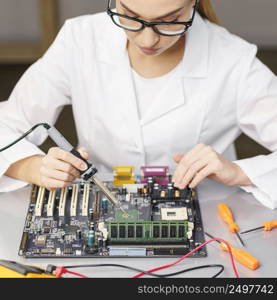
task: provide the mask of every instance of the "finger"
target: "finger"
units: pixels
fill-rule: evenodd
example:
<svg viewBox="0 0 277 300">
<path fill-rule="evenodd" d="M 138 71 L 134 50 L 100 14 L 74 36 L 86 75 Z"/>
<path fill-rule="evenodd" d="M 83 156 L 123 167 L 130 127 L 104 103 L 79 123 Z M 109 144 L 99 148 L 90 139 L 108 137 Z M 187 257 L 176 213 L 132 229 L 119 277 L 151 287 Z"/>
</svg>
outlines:
<svg viewBox="0 0 277 300">
<path fill-rule="evenodd" d="M 192 150 L 183 156 L 176 169 L 174 173 L 172 181 L 176 183 L 177 184 L 174 186 L 178 186 L 181 182 L 186 173 L 191 165 L 197 161 L 198 159 L 202 158 L 202 152 L 204 148 L 201 143 L 200 145 L 195 146 Z"/>
<path fill-rule="evenodd" d="M 203 150 L 203 153 L 208 146 L 202 143 L 201 143 L 199 144 L 198 144 L 194 147 L 188 152 L 186 153 L 185 157 L 188 161 L 197 154 L 202 153 Z"/>
<path fill-rule="evenodd" d="M 193 149 L 183 156 L 173 176 L 174 180 L 172 179 L 173 182 L 176 182 L 177 185 L 180 184 L 183 178 L 191 165 L 193 165 L 196 161 L 201 159 L 206 156 L 207 151 L 210 151 L 210 146 L 207 146 L 203 144 L 197 144 Z"/>
<path fill-rule="evenodd" d="M 47 188 L 49 190 L 57 189 L 62 188 L 63 188 L 67 187 L 71 185 L 71 183 L 50 178 L 42 178 L 42 182 L 43 186 Z"/>
<path fill-rule="evenodd" d="M 76 169 L 81 170 L 83 171 L 87 169 L 87 164 L 79 158 L 74 155 L 71 153 L 63 150 L 59 148 L 51 148 L 49 152 L 54 158 L 61 160 L 70 164 L 76 168 Z M 50 152 L 51 150 L 51 154 Z"/>
<path fill-rule="evenodd" d="M 75 177 L 75 178 L 79 178 L 80 176 L 80 172 L 71 165 L 70 164 L 54 158 L 52 157 L 45 157 L 44 162 L 44 167 L 49 168 L 67 173 L 68 173 Z"/>
<path fill-rule="evenodd" d="M 81 148 L 77 148 L 79 149 L 77 150 L 81 155 L 84 159 L 88 160 L 89 159 L 89 155 L 87 149 L 83 147 L 79 147 Z"/>
<path fill-rule="evenodd" d="M 186 173 L 189 167 L 188 165 L 183 162 L 180 162 L 177 167 L 174 173 L 172 180 L 173 183 L 174 181 L 174 186 L 177 187 L 179 187 L 180 184 L 182 179 Z"/>
<path fill-rule="evenodd" d="M 196 162 L 190 167 L 185 175 L 182 180 L 179 186 L 180 186 L 181 189 L 184 189 L 192 180 L 200 170 L 207 166 L 207 161 L 203 160 L 199 160 Z"/>
<path fill-rule="evenodd" d="M 179 163 L 183 157 L 185 155 L 180 154 L 177 154 L 173 155 L 173 160 L 177 163 Z"/>
<path fill-rule="evenodd" d="M 206 178 L 212 174 L 213 174 L 214 171 L 212 166 L 210 165 L 208 165 L 208 166 L 204 168 L 199 172 L 198 172 L 189 185 L 190 188 L 194 188 L 195 187 Z"/>
<path fill-rule="evenodd" d="M 44 167 L 43 167 L 41 171 L 42 175 L 49 178 L 61 181 L 72 183 L 72 182 L 77 178 L 69 173 L 64 172 L 57 170 L 51 170 Z"/>
</svg>

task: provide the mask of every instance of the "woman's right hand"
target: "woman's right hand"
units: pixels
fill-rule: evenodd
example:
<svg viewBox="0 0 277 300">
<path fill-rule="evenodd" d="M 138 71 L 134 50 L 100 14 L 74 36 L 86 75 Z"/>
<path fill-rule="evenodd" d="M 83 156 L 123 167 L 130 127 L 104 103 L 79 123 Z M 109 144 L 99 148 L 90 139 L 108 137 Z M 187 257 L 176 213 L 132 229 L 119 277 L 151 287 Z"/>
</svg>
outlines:
<svg viewBox="0 0 277 300">
<path fill-rule="evenodd" d="M 53 190 L 59 188 L 63 188 L 71 185 L 74 180 L 80 177 L 80 171 L 86 171 L 87 167 L 86 163 L 72 154 L 57 147 L 49 148 L 48 154 L 41 158 L 39 173 L 40 176 L 39 181 L 39 185 L 44 187 L 49 190 Z M 84 148 L 79 148 L 78 150 L 83 158 L 87 160 L 88 156 L 87 150 Z"/>
</svg>

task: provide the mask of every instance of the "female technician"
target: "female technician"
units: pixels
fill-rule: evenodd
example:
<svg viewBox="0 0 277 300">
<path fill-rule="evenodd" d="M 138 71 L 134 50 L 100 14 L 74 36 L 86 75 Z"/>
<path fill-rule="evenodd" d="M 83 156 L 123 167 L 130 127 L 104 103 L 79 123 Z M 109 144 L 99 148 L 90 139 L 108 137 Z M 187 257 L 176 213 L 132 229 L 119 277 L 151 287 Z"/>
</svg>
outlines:
<svg viewBox="0 0 277 300">
<path fill-rule="evenodd" d="M 37 123 L 44 122 L 54 124 L 64 105 L 72 105 L 80 144 L 90 151 L 81 150 L 85 158 L 89 155 L 101 173 L 110 173 L 115 165 L 133 165 L 137 167 L 148 165 L 169 165 L 174 174 L 173 179 L 177 187 L 183 188 L 189 185 L 194 187 L 207 177 L 231 186 L 236 185 L 253 194 L 261 203 L 272 209 L 277 207 L 277 79 L 271 71 L 256 58 L 257 48 L 217 25 L 217 20 L 209 0 L 148 0 L 146 5 L 144 0 L 116 0 L 116 11 L 110 9 L 113 1 L 109 1 L 108 14 L 104 13 L 76 18 L 66 22 L 56 40 L 44 56 L 29 69 L 18 83 L 8 101 L 0 110 L 0 147 L 6 145 Z M 84 169 L 82 161 L 58 148 L 53 148 L 45 155 L 36 147 L 45 140 L 47 133 L 38 129 L 29 138 L 0 154 L 0 191 L 9 191 L 30 182 L 52 189 L 66 186 L 79 176 L 79 171 Z M 273 152 L 269 155 L 235 161 L 231 154 L 233 141 L 243 132 Z"/>
</svg>

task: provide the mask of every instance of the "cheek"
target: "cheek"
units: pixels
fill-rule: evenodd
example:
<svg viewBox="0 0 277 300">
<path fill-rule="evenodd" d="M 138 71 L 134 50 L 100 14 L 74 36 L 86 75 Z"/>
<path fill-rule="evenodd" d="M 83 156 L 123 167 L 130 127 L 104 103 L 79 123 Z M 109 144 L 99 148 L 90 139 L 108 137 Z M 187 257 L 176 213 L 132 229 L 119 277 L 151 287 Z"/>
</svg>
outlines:
<svg viewBox="0 0 277 300">
<path fill-rule="evenodd" d="M 136 36 L 137 38 L 138 33 L 129 31 L 125 31 L 125 35 L 126 34 L 129 41 L 134 42 L 136 41 Z"/>
<path fill-rule="evenodd" d="M 162 36 L 160 40 L 160 42 L 161 46 L 168 49 L 173 46 L 178 42 L 180 37 L 170 37 Z"/>
</svg>

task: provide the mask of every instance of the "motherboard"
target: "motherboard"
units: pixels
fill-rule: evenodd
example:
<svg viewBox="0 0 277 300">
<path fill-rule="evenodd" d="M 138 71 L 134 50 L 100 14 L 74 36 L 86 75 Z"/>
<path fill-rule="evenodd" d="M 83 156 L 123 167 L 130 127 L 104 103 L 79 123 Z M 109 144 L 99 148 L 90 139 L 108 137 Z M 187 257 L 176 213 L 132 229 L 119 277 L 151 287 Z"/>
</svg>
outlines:
<svg viewBox="0 0 277 300">
<path fill-rule="evenodd" d="M 62 189 L 50 191 L 42 187 L 33 186 L 22 238 L 18 255 L 28 258 L 79 257 L 160 257 L 184 255 L 205 241 L 196 189 L 177 189 L 170 180 L 160 182 L 150 177 L 139 179 L 130 183 L 115 184 L 115 182 L 104 182 L 105 186 L 112 192 L 121 205 L 121 209 L 109 202 L 107 198 L 94 183 L 86 181 L 77 181 L 72 186 Z M 205 247 L 194 253 L 193 257 L 205 257 L 207 253 Z"/>
</svg>

